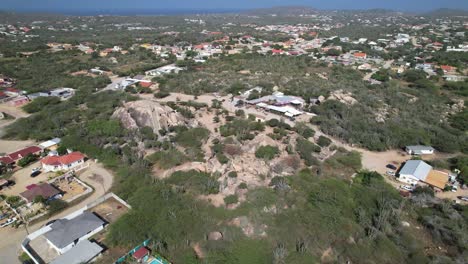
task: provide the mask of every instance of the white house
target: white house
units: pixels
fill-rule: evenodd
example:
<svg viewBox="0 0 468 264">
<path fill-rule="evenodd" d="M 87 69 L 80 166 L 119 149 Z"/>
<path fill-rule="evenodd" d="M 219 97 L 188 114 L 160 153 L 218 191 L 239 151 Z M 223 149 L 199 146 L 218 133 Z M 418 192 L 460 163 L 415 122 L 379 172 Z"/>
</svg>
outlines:
<svg viewBox="0 0 468 264">
<path fill-rule="evenodd" d="M 87 239 L 102 230 L 103 230 L 106 223 L 100 218 L 91 212 L 86 211 L 70 219 L 65 218 L 57 220 L 49 225 L 50 229 L 44 236 L 46 239 L 47 243 L 61 255 L 74 247 L 78 243 Z"/>
<path fill-rule="evenodd" d="M 66 171 L 71 169 L 79 165 L 84 163 L 85 156 L 80 152 L 74 152 L 61 156 L 48 156 L 44 158 L 41 160 L 41 164 L 44 170 L 47 172 L 54 171 L 52 172 L 61 171 Z"/>
<path fill-rule="evenodd" d="M 399 181 L 413 185 L 415 185 L 420 181 L 421 181 L 425 182 L 427 177 L 431 171 L 433 167 L 429 165 L 423 161 L 419 160 L 408 160 L 404 165 L 401 170 L 400 170 L 398 179 Z"/>
<path fill-rule="evenodd" d="M 405 149 L 408 154 L 413 155 L 429 155 L 434 154 L 435 149 L 434 148 L 430 146 L 415 145 L 413 146 L 406 146 L 406 148 Z"/>
</svg>

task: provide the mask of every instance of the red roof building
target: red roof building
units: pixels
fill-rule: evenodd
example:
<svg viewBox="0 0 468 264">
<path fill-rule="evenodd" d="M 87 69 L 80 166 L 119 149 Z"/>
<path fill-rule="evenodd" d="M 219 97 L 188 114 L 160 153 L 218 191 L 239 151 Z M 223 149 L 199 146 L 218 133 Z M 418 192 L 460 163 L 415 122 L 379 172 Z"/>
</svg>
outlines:
<svg viewBox="0 0 468 264">
<path fill-rule="evenodd" d="M 276 49 L 272 49 L 272 53 L 275 54 L 280 54 L 284 51 Z"/>
<path fill-rule="evenodd" d="M 59 190 L 58 190 L 50 184 L 46 183 L 42 183 L 31 188 L 24 192 L 20 193 L 20 196 L 24 198 L 28 203 L 32 202 L 37 196 L 40 196 L 47 200 L 53 198 L 61 193 L 60 192 Z"/>
<path fill-rule="evenodd" d="M 446 65 L 441 65 L 440 68 L 445 72 L 450 72 L 455 70 L 457 68 L 452 66 Z"/>
<path fill-rule="evenodd" d="M 7 155 L 6 157 L 8 157 L 14 162 L 19 160 L 31 154 L 37 154 L 41 152 L 43 150 L 37 146 L 30 146 L 14 152 Z"/>
<path fill-rule="evenodd" d="M 367 58 L 367 54 L 366 53 L 358 52 L 356 53 L 354 53 L 353 56 L 357 58 L 367 59 L 365 58 Z"/>
<path fill-rule="evenodd" d="M 148 88 L 152 85 L 152 82 L 148 81 L 140 81 L 140 83 L 139 83 L 141 87 Z"/>
<path fill-rule="evenodd" d="M 7 156 L 3 156 L 5 157 L 0 157 L 0 163 L 2 163 L 6 165 L 9 165 L 15 163 L 15 161 L 9 157 Z"/>
<path fill-rule="evenodd" d="M 142 247 L 136 251 L 135 252 L 133 255 L 133 256 L 136 260 L 140 260 L 144 257 L 149 254 L 149 250 L 145 247 Z"/>
<path fill-rule="evenodd" d="M 46 171 L 57 171 L 68 170 L 84 162 L 85 156 L 80 152 L 74 152 L 61 156 L 48 156 L 42 159 L 41 163 L 43 167 Z"/>
</svg>

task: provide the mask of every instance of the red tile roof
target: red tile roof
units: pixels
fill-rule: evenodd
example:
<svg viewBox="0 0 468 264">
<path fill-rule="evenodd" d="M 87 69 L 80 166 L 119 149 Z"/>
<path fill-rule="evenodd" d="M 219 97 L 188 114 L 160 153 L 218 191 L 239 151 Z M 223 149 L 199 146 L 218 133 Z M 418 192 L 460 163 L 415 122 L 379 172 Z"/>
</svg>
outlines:
<svg viewBox="0 0 468 264">
<path fill-rule="evenodd" d="M 367 55 L 368 54 L 359 52 L 357 53 L 352 54 L 356 57 L 358 57 L 363 58 L 367 56 Z"/>
<path fill-rule="evenodd" d="M 62 165 L 67 165 L 80 160 L 82 160 L 86 157 L 80 152 L 73 152 L 62 156 L 48 156 L 42 159 L 41 162 L 42 164 L 49 165 L 59 166 Z"/>
<path fill-rule="evenodd" d="M 0 162 L 1 162 L 8 165 L 9 164 L 15 163 L 14 162 L 14 160 L 7 156 L 3 156 L 5 157 L 0 157 Z"/>
<path fill-rule="evenodd" d="M 8 154 L 8 157 L 15 161 L 25 157 L 30 154 L 35 154 L 43 150 L 37 146 L 30 146 L 12 153 Z"/>
<path fill-rule="evenodd" d="M 455 69 L 455 67 L 447 65 L 441 65 L 440 68 L 445 71 L 451 71 Z"/>
<path fill-rule="evenodd" d="M 25 198 L 28 202 L 32 202 L 36 196 L 41 196 L 45 199 L 48 199 L 60 193 L 61 192 L 51 185 L 47 183 L 43 183 L 41 184 L 36 186 L 24 192 L 20 193 L 21 196 Z"/>
<path fill-rule="evenodd" d="M 152 84 L 152 82 L 140 82 L 140 86 L 146 88 L 150 87 Z"/>
<path fill-rule="evenodd" d="M 133 255 L 134 258 L 136 259 L 140 259 L 147 255 L 149 252 L 149 251 L 146 247 L 142 247 L 136 251 Z"/>
</svg>

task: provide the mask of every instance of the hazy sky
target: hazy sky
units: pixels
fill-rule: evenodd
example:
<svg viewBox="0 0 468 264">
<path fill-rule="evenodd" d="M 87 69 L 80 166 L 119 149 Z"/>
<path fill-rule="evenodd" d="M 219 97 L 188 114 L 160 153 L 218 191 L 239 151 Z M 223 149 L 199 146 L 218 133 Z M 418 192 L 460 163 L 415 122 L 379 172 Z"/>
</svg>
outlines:
<svg viewBox="0 0 468 264">
<path fill-rule="evenodd" d="M 124 9 L 184 9 L 242 9 L 277 6 L 288 5 L 302 5 L 314 7 L 320 9 L 358 9 L 381 8 L 399 10 L 422 11 L 440 8 L 455 8 L 468 10 L 468 0 L 176 0 L 172 1 L 162 0 L 0 0 L 0 9 L 15 10 L 39 10 L 43 11 L 64 10 L 92 10 L 97 9 L 101 10 Z"/>
</svg>

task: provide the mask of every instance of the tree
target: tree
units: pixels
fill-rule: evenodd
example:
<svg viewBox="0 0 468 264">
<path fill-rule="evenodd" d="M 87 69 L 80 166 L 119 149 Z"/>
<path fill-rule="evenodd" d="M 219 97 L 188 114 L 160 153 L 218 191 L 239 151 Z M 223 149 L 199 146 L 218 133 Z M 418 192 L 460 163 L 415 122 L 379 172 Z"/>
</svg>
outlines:
<svg viewBox="0 0 468 264">
<path fill-rule="evenodd" d="M 25 167 L 31 163 L 37 160 L 37 157 L 36 156 L 32 154 L 28 154 L 28 155 L 18 161 L 18 165 L 21 167 Z"/>
<path fill-rule="evenodd" d="M 330 145 L 332 141 L 328 138 L 322 135 L 318 137 L 317 144 L 322 147 L 326 147 Z"/>
<path fill-rule="evenodd" d="M 60 145 L 56 150 L 59 155 L 64 155 L 68 153 L 66 152 L 68 152 L 66 147 L 64 145 Z"/>
</svg>

